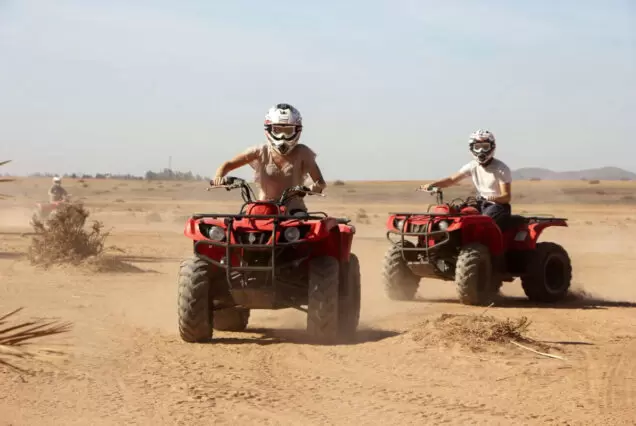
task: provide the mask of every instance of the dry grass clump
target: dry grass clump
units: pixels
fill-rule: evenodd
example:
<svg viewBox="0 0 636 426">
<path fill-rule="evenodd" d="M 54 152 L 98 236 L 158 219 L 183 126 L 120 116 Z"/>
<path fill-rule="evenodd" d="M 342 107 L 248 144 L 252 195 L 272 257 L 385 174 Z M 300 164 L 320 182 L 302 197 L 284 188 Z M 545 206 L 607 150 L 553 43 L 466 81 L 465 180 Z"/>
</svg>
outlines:
<svg viewBox="0 0 636 426">
<path fill-rule="evenodd" d="M 77 265 L 86 259 L 102 255 L 105 248 L 105 241 L 109 234 L 103 231 L 103 224 L 95 220 L 88 230 L 84 227 L 89 216 L 89 212 L 80 204 L 62 204 L 50 219 L 44 222 L 36 218 L 32 218 L 32 225 L 35 232 L 28 253 L 28 257 L 32 264 L 48 267 L 55 264 L 70 264 Z"/>
<path fill-rule="evenodd" d="M 356 221 L 359 223 L 366 224 L 370 224 L 370 219 L 368 213 L 362 208 L 360 208 L 356 213 Z"/>
<path fill-rule="evenodd" d="M 147 223 L 151 223 L 162 222 L 162 218 L 160 214 L 156 212 L 151 212 L 146 215 L 145 219 Z"/>
<path fill-rule="evenodd" d="M 31 346 L 33 340 L 54 335 L 65 333 L 70 331 L 72 325 L 68 322 L 50 321 L 40 319 L 24 321 L 15 321 L 14 316 L 24 308 L 20 308 L 0 317 L 0 364 L 24 372 L 24 369 L 14 363 L 18 361 L 31 360 L 45 360 L 52 356 L 65 354 L 62 351 L 39 347 L 35 348 Z"/>
<path fill-rule="evenodd" d="M 458 343 L 477 351 L 490 343 L 527 342 L 535 342 L 525 335 L 531 323 L 528 318 L 524 316 L 515 320 L 507 318 L 503 320 L 491 316 L 479 315 L 465 315 L 443 314 L 438 318 L 424 323 L 413 336 L 414 340 L 431 340 L 449 343 Z"/>
</svg>

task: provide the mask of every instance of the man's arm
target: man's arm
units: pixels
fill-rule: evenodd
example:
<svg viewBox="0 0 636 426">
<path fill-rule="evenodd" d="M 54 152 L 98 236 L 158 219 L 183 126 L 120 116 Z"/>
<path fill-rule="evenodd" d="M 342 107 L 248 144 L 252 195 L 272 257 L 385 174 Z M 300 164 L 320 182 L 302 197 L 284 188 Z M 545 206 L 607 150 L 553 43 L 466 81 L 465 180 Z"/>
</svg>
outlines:
<svg viewBox="0 0 636 426">
<path fill-rule="evenodd" d="M 457 173 L 443 179 L 439 180 L 427 185 L 420 186 L 421 189 L 430 188 L 430 187 L 445 188 L 454 185 L 462 180 L 469 175 L 467 174 L 469 173 L 461 171 Z"/>
<path fill-rule="evenodd" d="M 327 185 L 324 179 L 321 171 L 319 167 L 315 161 L 310 165 L 308 172 L 314 183 L 311 187 L 311 191 L 321 193 L 325 189 Z"/>
<path fill-rule="evenodd" d="M 501 195 L 497 196 L 492 196 L 488 197 L 488 201 L 494 202 L 500 204 L 506 204 L 510 203 L 511 199 L 511 194 L 512 174 L 508 166 L 504 165 L 499 172 L 499 187 Z"/>
<path fill-rule="evenodd" d="M 489 196 L 486 200 L 500 204 L 509 204 L 511 200 L 511 182 L 506 183 L 501 181 L 499 184 L 501 195 L 499 196 Z"/>
<path fill-rule="evenodd" d="M 215 176 L 213 180 L 217 185 L 221 185 L 221 178 L 225 177 L 229 172 L 236 169 L 248 164 L 252 161 L 256 159 L 257 153 L 256 151 L 248 151 L 237 155 L 233 158 L 223 163 L 217 170 Z"/>
</svg>

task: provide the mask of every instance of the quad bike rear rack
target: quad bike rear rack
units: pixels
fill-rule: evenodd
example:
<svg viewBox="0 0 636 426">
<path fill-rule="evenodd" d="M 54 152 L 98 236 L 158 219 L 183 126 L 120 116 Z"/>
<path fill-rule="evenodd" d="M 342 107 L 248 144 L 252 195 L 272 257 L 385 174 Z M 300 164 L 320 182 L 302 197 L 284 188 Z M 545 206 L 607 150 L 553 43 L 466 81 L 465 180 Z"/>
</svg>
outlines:
<svg viewBox="0 0 636 426">
<path fill-rule="evenodd" d="M 276 259 L 278 252 L 286 248 L 303 244 L 311 245 L 311 242 L 301 239 L 291 242 L 279 242 L 276 237 L 281 222 L 293 220 L 301 222 L 313 220 L 322 220 L 329 217 L 325 212 L 311 212 L 301 215 L 276 214 L 270 215 L 247 214 L 243 213 L 245 206 L 249 203 L 245 203 L 241 209 L 241 213 L 235 214 L 200 213 L 191 216 L 195 220 L 204 218 L 223 219 L 226 233 L 222 242 L 209 239 L 194 242 L 194 249 L 197 255 L 215 266 L 225 270 L 228 284 L 232 289 L 232 274 L 236 272 L 271 272 L 272 282 L 282 284 L 276 278 L 276 269 L 281 267 L 297 265 L 304 260 L 309 258 L 309 254 L 301 258 L 279 265 L 277 264 Z M 238 241 L 237 233 L 233 228 L 234 221 L 243 219 L 254 220 L 272 220 L 271 244 L 261 243 L 233 243 L 229 241 Z M 232 265 L 232 254 L 235 249 L 249 250 L 254 249 L 261 251 L 265 249 L 271 249 L 271 264 L 267 266 Z M 197 252 L 196 248 L 201 245 L 225 248 L 225 258 L 219 261 Z M 350 219 L 334 218 L 338 224 L 350 224 Z M 250 205 L 276 205 L 270 202 L 251 202 Z"/>
</svg>

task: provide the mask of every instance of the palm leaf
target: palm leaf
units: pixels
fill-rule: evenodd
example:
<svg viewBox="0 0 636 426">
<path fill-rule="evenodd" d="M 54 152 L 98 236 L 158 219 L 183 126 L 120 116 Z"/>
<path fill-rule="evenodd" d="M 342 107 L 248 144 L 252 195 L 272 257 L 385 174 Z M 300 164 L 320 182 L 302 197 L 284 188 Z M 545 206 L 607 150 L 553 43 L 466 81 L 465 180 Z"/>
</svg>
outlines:
<svg viewBox="0 0 636 426">
<path fill-rule="evenodd" d="M 23 372 L 26 371 L 13 363 L 17 360 L 33 359 L 44 360 L 51 355 L 64 355 L 63 351 L 40 347 L 38 348 L 30 348 L 33 340 L 69 332 L 71 330 L 72 324 L 68 322 L 62 322 L 51 320 L 38 319 L 23 321 L 17 321 L 12 318 L 24 308 L 19 308 L 0 317 L 0 364 Z"/>
</svg>

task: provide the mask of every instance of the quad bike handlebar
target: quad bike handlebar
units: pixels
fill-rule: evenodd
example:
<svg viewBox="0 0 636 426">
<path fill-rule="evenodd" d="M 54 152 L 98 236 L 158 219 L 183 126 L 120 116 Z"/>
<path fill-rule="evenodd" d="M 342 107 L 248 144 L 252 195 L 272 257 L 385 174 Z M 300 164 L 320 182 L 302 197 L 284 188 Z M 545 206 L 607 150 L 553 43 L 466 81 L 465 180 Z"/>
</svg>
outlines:
<svg viewBox="0 0 636 426">
<path fill-rule="evenodd" d="M 429 186 L 425 187 L 418 187 L 415 191 L 428 193 L 431 195 L 436 195 L 438 205 L 439 204 L 443 204 L 443 192 L 441 188 L 433 186 Z"/>
<path fill-rule="evenodd" d="M 481 197 L 468 196 L 466 199 L 456 198 L 447 203 L 444 202 L 443 191 L 440 187 L 431 186 L 433 187 L 420 187 L 415 190 L 421 192 L 425 192 L 436 196 L 436 200 L 438 205 L 446 204 L 450 207 L 455 209 L 460 210 L 464 207 L 469 206 L 486 205 L 492 203 Z"/>
<path fill-rule="evenodd" d="M 224 178 L 225 182 L 225 185 L 215 185 L 210 181 L 211 188 L 207 188 L 208 191 L 219 188 L 224 188 L 228 191 L 235 189 L 241 189 L 242 198 L 247 203 L 253 202 L 256 198 L 252 189 L 249 185 L 246 180 L 236 177 L 228 176 Z M 313 191 L 309 188 L 303 185 L 296 185 L 288 188 L 284 190 L 281 196 L 275 203 L 279 205 L 283 205 L 290 199 L 296 196 L 303 197 L 307 195 L 315 195 L 324 197 L 325 195 L 321 193 Z"/>
</svg>

